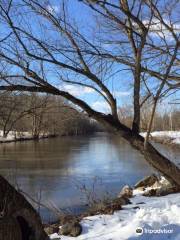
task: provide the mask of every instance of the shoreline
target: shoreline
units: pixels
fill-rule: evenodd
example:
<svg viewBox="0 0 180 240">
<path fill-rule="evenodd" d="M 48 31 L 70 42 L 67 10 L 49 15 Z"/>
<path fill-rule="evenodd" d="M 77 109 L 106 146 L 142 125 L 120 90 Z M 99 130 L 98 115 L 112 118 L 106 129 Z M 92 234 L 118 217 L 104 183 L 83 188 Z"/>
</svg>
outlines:
<svg viewBox="0 0 180 240">
<path fill-rule="evenodd" d="M 154 234 L 158 233 L 157 230 L 161 232 L 162 229 L 172 229 L 171 233 L 175 234 L 175 236 L 171 234 L 167 235 L 169 239 L 174 240 L 180 228 L 180 221 L 179 217 L 180 207 L 180 193 L 175 191 L 169 191 L 172 190 L 172 185 L 163 177 L 159 178 L 155 175 L 151 175 L 141 180 L 132 188 L 126 185 L 121 191 L 119 195 L 116 197 L 116 201 L 112 201 L 104 208 L 101 201 L 101 209 L 96 209 L 96 212 L 87 212 L 78 216 L 73 215 L 62 215 L 56 223 L 53 223 L 44 225 L 45 230 L 51 239 L 71 240 L 73 236 L 78 240 L 83 240 L 90 239 L 97 240 L 102 238 L 104 240 L 113 239 L 111 240 L 128 239 L 139 239 L 137 229 L 140 228 L 144 230 L 149 229 L 152 235 L 146 235 L 148 239 L 154 239 Z M 161 237 L 156 239 L 162 239 Z"/>
<path fill-rule="evenodd" d="M 157 137 L 152 137 L 152 141 L 155 143 L 157 143 L 173 147 L 178 147 L 176 148 L 180 147 L 180 143 L 173 142 L 174 139 L 169 138 Z"/>
<path fill-rule="evenodd" d="M 14 138 L 8 138 L 10 139 L 6 138 L 8 139 L 1 137 L 3 136 L 0 136 L 0 144 L 20 142 L 29 141 L 37 141 L 46 139 L 51 138 L 63 137 L 80 136 L 89 136 L 95 133 L 93 132 L 91 133 L 84 134 L 74 135 L 64 135 L 66 134 L 58 135 L 60 134 L 54 135 L 50 134 L 48 135 L 40 136 L 37 138 L 38 137 L 27 136 L 16 138 L 12 139 Z M 3 140 L 1 139 L 3 138 Z"/>
<path fill-rule="evenodd" d="M 157 143 L 170 146 L 175 147 L 180 147 L 180 131 L 153 131 L 155 132 L 151 132 L 150 136 L 150 140 L 155 143 Z M 144 137 L 146 136 L 146 132 L 142 132 L 142 133 L 139 134 Z"/>
<path fill-rule="evenodd" d="M 138 195 L 133 196 L 132 203 L 127 205 L 124 205 L 122 209 L 114 212 L 113 214 L 103 214 L 91 216 L 87 216 L 81 219 L 79 223 L 82 227 L 82 231 L 80 235 L 76 236 L 64 235 L 56 232 L 49 234 L 50 239 L 61 240 L 72 240 L 70 239 L 85 240 L 89 239 L 98 240 L 102 239 L 105 240 L 113 239 L 111 240 L 139 239 L 139 235 L 137 229 L 142 229 L 142 239 L 153 239 L 151 240 L 158 239 L 156 240 L 167 239 L 172 240 L 179 239 L 179 231 L 180 227 L 179 216 L 180 207 L 179 203 L 180 199 L 180 193 L 174 193 L 165 196 L 157 197 L 145 197 Z M 62 231 L 63 227 L 68 225 L 54 224 L 46 228 L 53 226 L 54 230 Z M 162 234 L 164 230 L 167 231 L 167 234 Z"/>
<path fill-rule="evenodd" d="M 150 140 L 155 143 L 157 143 L 173 147 L 175 147 L 179 148 L 180 146 L 180 131 L 155 131 L 157 132 L 152 132 L 150 136 Z M 49 134 L 45 135 L 41 135 L 37 138 L 38 137 L 29 136 L 27 132 L 25 136 L 15 138 L 13 134 L 12 136 L 12 132 L 7 138 L 0 136 L 0 144 L 16 142 L 31 141 L 36 141 L 45 139 L 50 138 L 62 137 L 71 136 L 84 136 L 84 135 L 88 136 L 94 134 L 94 132 L 92 133 L 83 134 L 75 135 L 67 135 L 61 134 L 63 135 L 56 134 L 58 135 Z M 144 137 L 147 135 L 145 134 L 147 133 L 143 132 L 139 134 Z"/>
<path fill-rule="evenodd" d="M 21 137 L 14 139 L 8 139 L 0 140 L 0 144 L 18 142 L 29 141 L 33 141 L 31 140 L 36 141 L 37 141 L 49 138 L 55 138 L 59 136 L 60 135 L 47 135 L 45 136 L 41 136 L 37 138 L 38 137 Z"/>
</svg>

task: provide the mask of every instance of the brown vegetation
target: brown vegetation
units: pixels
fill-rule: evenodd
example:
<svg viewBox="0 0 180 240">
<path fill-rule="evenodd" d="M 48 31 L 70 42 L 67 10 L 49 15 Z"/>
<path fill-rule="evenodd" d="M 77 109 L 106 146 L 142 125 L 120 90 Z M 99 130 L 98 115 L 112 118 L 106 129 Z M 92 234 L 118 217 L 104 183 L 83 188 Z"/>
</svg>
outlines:
<svg viewBox="0 0 180 240">
<path fill-rule="evenodd" d="M 23 132 L 27 132 L 35 138 L 39 138 L 40 134 L 43 135 L 54 135 L 52 136 L 61 135 L 79 135 L 91 133 L 97 130 L 97 123 L 87 118 L 87 116 L 71 106 L 70 104 L 65 102 L 62 98 L 58 97 L 50 96 L 46 95 L 30 94 L 16 94 L 5 92 L 0 94 L 0 101 L 1 105 L 0 112 L 0 127 L 3 131 L 3 137 L 7 137 L 8 133 L 13 130 L 15 136 L 19 137 L 23 136 Z"/>
</svg>

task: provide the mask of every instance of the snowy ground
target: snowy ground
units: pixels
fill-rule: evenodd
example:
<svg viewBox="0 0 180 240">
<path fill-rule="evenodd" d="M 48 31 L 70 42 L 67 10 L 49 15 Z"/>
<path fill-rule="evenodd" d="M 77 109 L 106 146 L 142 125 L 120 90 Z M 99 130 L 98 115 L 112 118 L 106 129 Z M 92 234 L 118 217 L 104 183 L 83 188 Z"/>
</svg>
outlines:
<svg viewBox="0 0 180 240">
<path fill-rule="evenodd" d="M 166 142 L 168 142 L 172 144 L 180 144 L 180 131 L 155 131 L 157 132 L 152 132 L 151 135 L 153 137 L 160 140 L 166 140 Z M 3 133 L 0 129 L 0 142 L 8 142 L 15 141 L 15 139 L 33 139 L 32 134 L 28 132 L 18 133 L 20 134 L 13 132 L 15 131 L 10 131 L 7 137 L 5 138 L 3 137 Z M 142 136 L 145 137 L 146 133 L 141 133 Z"/>
<path fill-rule="evenodd" d="M 27 132 L 18 133 L 13 131 L 11 131 L 9 132 L 7 137 L 5 137 L 7 138 L 3 137 L 3 132 L 4 131 L 0 130 L 0 142 L 10 142 L 15 141 L 19 139 L 19 140 L 22 139 L 22 140 L 25 139 L 33 139 L 33 137 L 31 133 Z M 40 138 L 44 136 L 45 135 L 41 136 L 40 134 Z"/>
<path fill-rule="evenodd" d="M 163 197 L 145 197 L 141 195 L 136 191 L 134 191 L 134 196 L 131 200 L 133 204 L 125 205 L 122 210 L 116 212 L 112 215 L 100 215 L 88 217 L 84 218 L 81 222 L 83 229 L 82 234 L 76 238 L 64 236 L 60 236 L 57 234 L 51 234 L 51 239 L 71 240 L 75 239 L 80 240 L 133 240 L 137 239 L 146 240 L 164 240 L 168 239 L 173 240 L 180 240 L 180 193 L 168 195 Z M 143 234 L 137 234 L 135 230 L 142 227 Z"/>
<path fill-rule="evenodd" d="M 180 144 L 180 131 L 154 131 L 156 132 L 152 132 L 151 135 L 152 137 L 162 139 L 162 140 L 166 140 L 170 143 L 175 144 Z M 146 133 L 141 133 L 141 134 L 144 138 L 146 135 Z"/>
</svg>

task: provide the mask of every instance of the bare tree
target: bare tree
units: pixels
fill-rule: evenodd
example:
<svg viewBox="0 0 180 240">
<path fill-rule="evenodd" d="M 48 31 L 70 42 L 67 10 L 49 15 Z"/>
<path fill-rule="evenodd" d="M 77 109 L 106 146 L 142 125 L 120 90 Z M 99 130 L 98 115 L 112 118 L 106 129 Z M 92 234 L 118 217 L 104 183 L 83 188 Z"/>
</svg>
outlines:
<svg viewBox="0 0 180 240">
<path fill-rule="evenodd" d="M 42 114 L 43 108 L 45 103 L 43 100 L 43 103 L 39 102 L 35 105 L 31 104 L 32 98 L 32 97 L 27 95 L 19 94 L 12 94 L 9 92 L 5 92 L 0 95 L 1 108 L 0 109 L 0 126 L 3 130 L 3 137 L 7 137 L 10 131 L 14 131 L 16 137 L 16 127 L 18 123 L 18 122 L 22 121 L 21 124 L 25 127 L 26 123 L 22 123 L 24 118 L 29 116 L 36 112 L 39 112 L 39 114 L 35 114 L 40 117 Z M 21 126 L 21 130 L 22 128 L 23 126 Z"/>
<path fill-rule="evenodd" d="M 148 162 L 170 180 L 174 184 L 179 188 L 180 186 L 180 169 L 164 156 L 157 151 L 147 140 L 144 148 L 144 138 L 139 135 L 140 117 L 140 108 L 141 82 L 147 85 L 146 81 L 143 82 L 142 75 L 149 76 L 156 82 L 160 83 L 157 94 L 168 84 L 175 88 L 179 83 L 180 77 L 175 63 L 179 62 L 178 56 L 179 42 L 178 34 L 175 32 L 173 22 L 164 21 L 161 11 L 162 6 L 154 5 L 154 1 L 133 1 L 129 3 L 126 1 L 118 1 L 114 4 L 109 1 L 82 1 L 100 16 L 107 20 L 110 26 L 120 33 L 125 33 L 118 43 L 114 37 L 110 49 L 104 49 L 98 42 L 94 42 L 81 33 L 77 26 L 70 20 L 63 3 L 59 12 L 55 11 L 48 1 L 22 0 L 20 4 L 16 4 L 11 1 L 6 4 L 0 4 L 0 15 L 3 23 L 6 25 L 8 34 L 2 37 L 0 55 L 2 66 L 6 64 L 12 66 L 14 71 L 9 71 L 8 75 L 1 66 L 1 76 L 2 82 L 0 90 L 15 91 L 24 91 L 48 93 L 64 97 L 69 101 L 78 106 L 82 109 L 91 117 L 114 130 L 118 134 L 125 139 L 135 148 L 143 154 Z M 129 128 L 119 121 L 117 111 L 117 101 L 106 80 L 117 70 L 113 64 L 124 64 L 132 73 L 134 92 L 134 115 L 132 128 Z M 110 107 L 111 113 L 107 114 L 95 110 L 83 100 L 63 89 L 61 82 L 76 85 L 93 90 L 105 100 Z M 174 40 L 169 46 L 159 44 L 157 47 L 152 38 L 153 26 L 159 26 L 163 25 L 163 29 L 158 29 L 157 34 L 164 34 L 164 28 L 173 36 Z M 163 57 L 161 63 L 166 59 L 166 65 L 159 69 L 153 65 L 160 59 L 160 53 Z M 119 44 L 120 48 L 119 52 L 112 50 L 115 44 Z M 54 73 L 54 81 L 52 81 L 49 72 L 50 68 Z M 168 11 L 170 17 L 172 13 L 172 9 Z M 143 21 L 146 14 L 148 21 Z M 58 85 L 55 82 L 61 80 Z M 33 28 L 36 24 L 36 30 Z M 150 63 L 154 60 L 154 64 Z"/>
</svg>

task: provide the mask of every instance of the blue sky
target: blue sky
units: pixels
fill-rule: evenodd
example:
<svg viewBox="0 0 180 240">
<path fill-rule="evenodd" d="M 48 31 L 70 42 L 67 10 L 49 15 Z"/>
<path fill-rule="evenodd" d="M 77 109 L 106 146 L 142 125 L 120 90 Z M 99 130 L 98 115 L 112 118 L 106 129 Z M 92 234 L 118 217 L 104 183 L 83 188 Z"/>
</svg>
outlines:
<svg viewBox="0 0 180 240">
<path fill-rule="evenodd" d="M 93 12 L 86 6 L 80 2 L 76 0 L 68 0 L 68 12 L 69 16 L 75 20 L 80 28 L 82 33 L 87 37 L 91 37 L 94 33 L 93 32 L 96 25 L 94 21 Z M 97 110 L 105 112 L 109 112 L 109 107 L 102 97 L 96 94 L 95 91 L 75 85 L 66 84 L 61 82 L 60 88 L 66 90 L 75 96 L 84 100 L 90 105 Z M 113 93 L 117 99 L 120 106 L 132 103 L 132 87 L 126 84 L 127 82 L 131 82 L 132 78 L 126 72 L 128 71 L 122 71 L 122 79 L 118 76 L 119 80 L 117 81 L 116 77 L 112 77 L 106 84 Z M 54 10 L 58 13 L 60 5 L 58 0 L 52 0 L 51 3 Z M 55 79 L 56 86 L 59 86 L 59 79 Z M 117 70 L 123 67 L 119 65 L 120 66 L 114 68 Z M 54 79 L 53 75 L 50 77 Z"/>
<path fill-rule="evenodd" d="M 122 71 L 120 75 L 116 75 L 114 79 L 112 78 L 109 84 L 109 88 L 117 98 L 118 105 L 121 106 L 132 104 L 132 91 L 133 93 L 132 84 L 132 79 L 133 79 L 131 74 L 125 70 L 126 71 Z M 80 2 L 76 0 L 69 0 L 68 5 L 69 15 L 75 19 L 79 26 L 81 26 L 81 32 L 87 36 L 93 34 L 93 28 L 97 28 L 94 22 L 93 12 L 90 9 Z M 66 85 L 65 88 L 69 90 L 72 94 L 85 100 L 86 101 L 97 110 L 106 111 L 109 109 L 103 98 L 99 96 L 92 91 L 87 89 L 80 88 L 74 85 Z M 180 93 L 176 92 L 164 100 L 164 105 L 168 105 L 169 102 L 174 100 L 180 98 Z M 54 6 L 58 6 L 59 2 L 58 0 L 51 1 Z M 122 68 L 125 66 L 118 66 L 118 68 Z M 153 81 L 149 84 L 153 86 Z M 163 109 L 162 104 L 161 105 L 161 109 Z M 177 16 L 173 16 L 178 19 Z M 154 35 L 154 38 L 158 37 Z M 162 0 L 162 5 L 164 1 Z M 172 104 L 171 107 L 172 109 Z"/>
<path fill-rule="evenodd" d="M 132 104 L 132 96 L 133 88 L 132 90 L 133 79 L 132 74 L 126 70 L 122 70 L 125 67 L 119 64 L 115 64 L 112 70 L 114 71 L 121 70 L 121 72 L 117 74 L 113 77 L 110 77 L 106 84 L 111 91 L 117 99 L 118 105 L 121 106 Z M 68 3 L 68 13 L 71 18 L 74 18 L 81 30 L 84 35 L 91 40 L 94 33 L 94 31 L 97 27 L 91 10 L 83 4 L 77 0 L 67 0 L 64 2 Z M 107 112 L 109 108 L 102 97 L 97 95 L 95 92 L 89 89 L 77 86 L 78 85 L 73 85 L 62 83 L 60 83 L 58 78 L 54 76 L 53 70 L 52 73 L 47 74 L 51 80 L 51 82 L 62 89 L 67 90 L 74 95 L 86 101 L 90 105 L 97 110 Z M 52 6 L 58 14 L 60 7 L 60 0 L 51 0 Z M 170 100 L 180 98 L 180 92 L 172 95 L 167 99 L 165 99 L 164 103 L 168 103 Z M 34 31 L 38 34 L 39 28 Z M 151 81 L 150 85 L 153 86 L 153 81 Z"/>
</svg>

